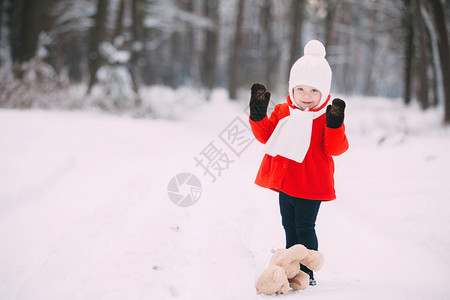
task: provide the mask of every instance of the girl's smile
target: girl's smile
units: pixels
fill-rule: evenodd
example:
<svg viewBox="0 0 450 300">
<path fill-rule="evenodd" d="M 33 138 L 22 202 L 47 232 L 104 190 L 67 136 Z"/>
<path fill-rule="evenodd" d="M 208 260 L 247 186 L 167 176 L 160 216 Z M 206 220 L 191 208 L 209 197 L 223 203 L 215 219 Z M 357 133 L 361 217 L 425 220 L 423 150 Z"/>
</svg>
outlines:
<svg viewBox="0 0 450 300">
<path fill-rule="evenodd" d="M 317 89 L 311 86 L 305 85 L 298 85 L 293 88 L 293 90 L 294 102 L 303 110 L 308 110 L 313 109 L 319 104 L 321 97 L 321 92 Z"/>
</svg>

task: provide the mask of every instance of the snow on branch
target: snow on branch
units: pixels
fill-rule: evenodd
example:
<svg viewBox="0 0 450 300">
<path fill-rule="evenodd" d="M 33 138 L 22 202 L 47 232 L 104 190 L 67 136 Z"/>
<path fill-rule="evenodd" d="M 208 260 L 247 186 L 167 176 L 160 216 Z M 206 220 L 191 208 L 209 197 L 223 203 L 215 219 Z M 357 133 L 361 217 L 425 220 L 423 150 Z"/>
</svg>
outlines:
<svg viewBox="0 0 450 300">
<path fill-rule="evenodd" d="M 162 4 L 158 4 L 154 5 L 150 5 L 146 8 L 149 14 L 149 15 L 144 21 L 144 26 L 147 28 L 154 28 L 161 29 L 165 31 L 179 31 L 185 28 L 184 25 L 187 24 L 191 25 L 194 27 L 203 29 L 208 28 L 214 28 L 215 26 L 214 22 L 209 18 L 205 17 L 193 12 L 189 12 L 181 9 L 175 6 L 169 6 Z"/>
</svg>

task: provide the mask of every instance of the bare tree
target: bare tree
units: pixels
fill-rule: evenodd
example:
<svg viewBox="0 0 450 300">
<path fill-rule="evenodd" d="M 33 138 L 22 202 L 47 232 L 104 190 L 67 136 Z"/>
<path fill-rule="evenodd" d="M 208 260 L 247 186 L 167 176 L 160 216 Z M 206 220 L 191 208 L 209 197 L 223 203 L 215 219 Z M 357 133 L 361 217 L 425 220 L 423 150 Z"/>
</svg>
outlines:
<svg viewBox="0 0 450 300">
<path fill-rule="evenodd" d="M 421 11 L 421 0 L 413 0 L 415 1 L 413 9 L 414 9 L 415 23 L 415 31 L 417 38 L 418 57 L 416 57 L 416 70 L 417 68 L 416 77 L 416 96 L 423 109 L 427 109 L 429 106 L 429 81 L 430 81 L 428 72 L 429 62 L 429 58 L 428 53 L 429 49 L 428 45 L 426 29 Z"/>
<path fill-rule="evenodd" d="M 87 90 L 87 94 L 90 94 L 92 88 L 97 81 L 97 74 L 96 74 L 102 63 L 102 58 L 100 54 L 99 49 L 100 45 L 104 38 L 106 34 L 106 26 L 107 8 L 108 0 L 98 0 L 97 5 L 97 9 L 96 13 L 94 17 L 94 25 L 91 30 L 88 48 L 88 64 L 90 77 Z"/>
<path fill-rule="evenodd" d="M 351 25 L 352 20 L 354 20 L 354 12 L 358 4 L 351 2 L 337 2 L 333 20 L 336 23 L 331 27 L 336 29 L 329 35 L 329 45 L 327 57 L 333 66 L 333 76 L 335 84 L 345 93 L 350 93 L 354 91 L 354 86 L 353 82 L 354 78 L 353 73 L 355 72 L 354 68 L 353 49 L 352 45 L 356 39 L 353 33 Z M 361 68 L 365 68 L 366 66 L 362 64 Z M 360 84 L 364 87 L 364 82 Z"/>
<path fill-rule="evenodd" d="M 288 70 L 290 70 L 290 66 L 302 55 L 301 51 L 301 47 L 303 26 L 305 5 L 305 0 L 295 0 L 291 2 L 290 16 L 291 24 L 290 28 L 291 32 L 290 41 L 290 53 L 289 66 Z"/>
<path fill-rule="evenodd" d="M 244 14 L 245 0 L 239 0 L 238 3 L 235 31 L 234 34 L 234 38 L 232 42 L 231 51 L 229 62 L 229 70 L 228 75 L 229 73 L 228 80 L 229 82 L 228 87 L 229 95 L 230 99 L 237 99 L 237 93 L 239 78 L 239 52 L 241 47 L 242 41 L 242 27 Z"/>
<path fill-rule="evenodd" d="M 113 36 L 113 40 L 115 38 L 123 35 L 123 21 L 125 13 L 125 0 L 119 0 L 119 5 L 116 22 L 115 28 Z"/>
<path fill-rule="evenodd" d="M 44 27 L 45 16 L 46 0 L 41 1 L 37 0 L 19 0 L 15 1 L 11 1 L 9 11 L 9 30 L 11 47 L 12 61 L 21 64 L 29 60 L 34 56 L 38 46 L 39 35 L 42 31 Z M 20 69 L 16 68 L 17 72 L 15 75 L 20 78 L 21 74 Z"/>
<path fill-rule="evenodd" d="M 7 1 L 3 0 L 0 0 L 0 28 L 4 27 L 3 26 L 4 14 L 5 6 L 5 2 Z M 3 30 L 0 30 L 0 41 L 4 40 L 3 39 Z"/>
<path fill-rule="evenodd" d="M 404 93 L 403 97 L 405 105 L 411 103 L 411 93 L 412 71 L 412 63 L 414 55 L 414 27 L 412 22 L 413 20 L 413 13 L 412 9 L 411 0 L 404 0 L 404 4 L 403 25 L 405 33 L 404 52 L 404 58 L 405 56 L 404 64 L 405 68 L 404 73 Z"/>
<path fill-rule="evenodd" d="M 71 81 L 80 83 L 87 74 L 85 73 L 87 60 L 87 39 L 89 31 L 92 25 L 91 21 L 93 9 L 97 5 L 89 0 L 79 0 L 75 1 L 65 0 L 48 0 L 47 13 L 48 17 L 51 21 L 51 24 L 46 24 L 46 31 L 51 40 L 45 45 L 49 52 L 48 62 L 52 65 L 57 73 L 66 72 Z"/>
<path fill-rule="evenodd" d="M 445 113 L 444 120 L 448 125 L 450 122 L 450 55 L 448 35 L 446 20 L 450 16 L 446 15 L 446 11 L 442 1 L 438 0 L 431 0 L 427 3 L 429 3 L 434 20 L 436 30 L 437 38 L 437 45 L 439 56 L 440 67 L 442 74 L 442 84 L 444 95 L 444 99 Z"/>
<path fill-rule="evenodd" d="M 138 81 L 139 75 L 139 61 L 142 59 L 144 38 L 144 31 L 142 17 L 141 12 L 142 4 L 142 0 L 132 0 L 131 4 L 132 6 L 132 19 L 133 21 L 131 29 L 132 37 L 131 51 L 130 72 L 132 80 L 134 90 L 137 96 L 137 102 L 139 102 L 135 104 L 141 105 L 141 100 L 139 96 L 139 85 Z"/>
<path fill-rule="evenodd" d="M 334 19 L 336 8 L 336 0 L 327 0 L 326 3 L 326 7 L 325 28 L 325 32 L 324 45 L 326 49 L 328 49 L 332 38 L 333 29 L 335 20 Z"/>
<path fill-rule="evenodd" d="M 271 31 L 271 24 L 272 20 L 271 15 L 271 9 L 272 7 L 271 0 L 266 0 L 261 4 L 260 17 L 261 39 L 261 59 L 264 63 L 263 66 L 262 75 L 263 81 L 270 87 L 272 84 L 272 76 L 274 65 L 272 57 L 272 50 L 274 47 L 274 40 L 273 35 Z"/>
<path fill-rule="evenodd" d="M 365 77 L 364 90 L 364 94 L 372 96 L 375 95 L 375 85 L 373 84 L 374 78 L 373 74 L 374 70 L 373 66 L 375 63 L 375 58 L 377 46 L 377 15 L 379 12 L 376 7 L 380 4 L 378 0 L 374 0 L 371 6 L 368 11 L 370 25 L 369 26 L 370 31 L 368 41 L 368 54 L 366 60 Z"/>
<path fill-rule="evenodd" d="M 209 94 L 213 88 L 215 83 L 216 73 L 216 60 L 218 53 L 219 31 L 219 25 L 218 0 L 204 0 L 203 5 L 203 14 L 206 18 L 210 18 L 213 22 L 214 26 L 207 27 L 205 30 L 205 43 L 203 51 L 203 68 L 202 72 L 203 76 L 203 83 Z"/>
</svg>

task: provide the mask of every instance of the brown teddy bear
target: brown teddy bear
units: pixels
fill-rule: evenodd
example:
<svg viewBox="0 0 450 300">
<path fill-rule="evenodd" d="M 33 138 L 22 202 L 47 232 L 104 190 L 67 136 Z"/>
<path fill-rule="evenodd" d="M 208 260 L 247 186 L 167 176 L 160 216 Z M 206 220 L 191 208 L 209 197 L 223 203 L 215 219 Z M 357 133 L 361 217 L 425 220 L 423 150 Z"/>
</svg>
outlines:
<svg viewBox="0 0 450 300">
<path fill-rule="evenodd" d="M 279 249 L 275 251 L 270 261 L 269 265 L 260 276 L 257 281 L 256 286 L 258 293 L 269 294 L 284 294 L 288 292 L 291 287 L 294 291 L 307 289 L 309 282 L 309 275 L 300 270 L 300 263 L 312 270 L 315 271 L 319 270 L 323 264 L 323 254 L 314 250 L 309 250 L 303 245 L 298 244 L 286 249 Z"/>
</svg>

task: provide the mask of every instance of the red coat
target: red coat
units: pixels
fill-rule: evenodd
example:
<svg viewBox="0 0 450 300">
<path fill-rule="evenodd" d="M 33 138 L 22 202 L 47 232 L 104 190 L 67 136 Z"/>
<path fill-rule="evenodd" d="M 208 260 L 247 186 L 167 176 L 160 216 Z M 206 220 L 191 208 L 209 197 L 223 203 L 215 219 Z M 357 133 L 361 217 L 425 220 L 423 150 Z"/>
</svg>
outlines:
<svg viewBox="0 0 450 300">
<path fill-rule="evenodd" d="M 345 152 L 349 147 L 344 125 L 337 129 L 333 129 L 326 127 L 326 115 L 324 114 L 313 121 L 310 147 L 302 163 L 300 163 L 278 155 L 275 157 L 266 154 L 263 159 L 255 181 L 257 185 L 277 191 L 281 191 L 292 196 L 305 199 L 318 200 L 332 200 L 336 199 L 334 184 L 334 162 L 332 156 L 337 156 Z M 257 140 L 264 144 L 268 141 L 279 120 L 289 115 L 289 106 L 293 107 L 288 96 L 288 103 L 280 104 L 276 106 L 270 117 L 266 117 L 262 120 L 257 122 L 250 120 L 251 129 Z"/>
</svg>

